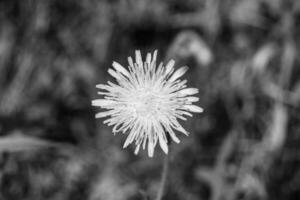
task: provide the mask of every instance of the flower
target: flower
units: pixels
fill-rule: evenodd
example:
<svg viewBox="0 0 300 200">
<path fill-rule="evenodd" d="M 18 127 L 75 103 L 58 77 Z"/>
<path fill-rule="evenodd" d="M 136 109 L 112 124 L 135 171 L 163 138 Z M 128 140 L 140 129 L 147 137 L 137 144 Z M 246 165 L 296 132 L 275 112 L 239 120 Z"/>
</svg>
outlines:
<svg viewBox="0 0 300 200">
<path fill-rule="evenodd" d="M 198 94 L 198 88 L 187 88 L 186 84 L 187 80 L 178 79 L 183 76 L 188 69 L 186 66 L 180 68 L 175 71 L 174 67 L 175 61 L 171 59 L 165 67 L 162 62 L 156 66 L 157 50 L 152 54 L 148 52 L 145 62 L 142 59 L 141 53 L 137 50 L 135 53 L 135 63 L 131 57 L 128 57 L 129 66 L 127 71 L 123 66 L 116 62 L 112 63 L 113 68 L 108 69 L 108 73 L 116 79 L 117 84 L 109 81 L 105 84 L 100 84 L 95 87 L 100 89 L 99 95 L 105 96 L 100 99 L 93 100 L 91 105 L 100 107 L 107 110 L 96 114 L 96 118 L 101 118 L 108 117 L 103 123 L 113 127 L 113 134 L 120 132 L 125 133 L 129 132 L 123 147 L 125 148 L 134 141 L 136 145 L 135 154 L 137 154 L 141 146 L 145 149 L 147 144 L 149 158 L 153 156 L 156 144 L 158 143 L 164 152 L 168 154 L 168 134 L 174 142 L 179 143 L 180 141 L 174 131 L 176 130 L 186 135 L 190 134 L 179 124 L 178 119 L 186 120 L 186 116 L 192 117 L 191 112 L 198 113 L 204 112 L 202 108 L 192 104 L 200 99 L 192 95 Z"/>
</svg>

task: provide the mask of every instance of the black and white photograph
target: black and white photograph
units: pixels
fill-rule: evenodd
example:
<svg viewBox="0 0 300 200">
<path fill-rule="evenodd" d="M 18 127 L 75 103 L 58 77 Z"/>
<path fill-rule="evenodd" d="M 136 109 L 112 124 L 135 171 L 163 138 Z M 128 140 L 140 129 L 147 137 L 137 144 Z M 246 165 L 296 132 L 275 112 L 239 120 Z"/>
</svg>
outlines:
<svg viewBox="0 0 300 200">
<path fill-rule="evenodd" d="M 296 0 L 0 0 L 0 200 L 300 200 L 300 1 Z"/>
</svg>

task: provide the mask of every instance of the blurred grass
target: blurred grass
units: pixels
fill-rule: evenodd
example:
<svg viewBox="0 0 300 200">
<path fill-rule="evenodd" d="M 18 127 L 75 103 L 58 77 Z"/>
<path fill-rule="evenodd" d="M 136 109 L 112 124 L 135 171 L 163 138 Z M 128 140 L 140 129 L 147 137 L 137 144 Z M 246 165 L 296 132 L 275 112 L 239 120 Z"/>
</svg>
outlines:
<svg viewBox="0 0 300 200">
<path fill-rule="evenodd" d="M 17 132 L 23 138 L 35 138 L 58 146 L 41 145 L 37 150 L 22 151 L 22 141 L 17 152 L 1 146 L 0 173 L 0 199 L 107 199 L 111 200 L 128 199 L 153 199 L 157 190 L 163 154 L 157 150 L 153 159 L 149 159 L 144 152 L 134 157 L 132 149 L 122 150 L 125 135 L 113 137 L 110 129 L 94 119 L 95 110 L 90 105 L 91 99 L 96 98 L 95 85 L 110 79 L 106 71 L 114 59 L 124 65 L 128 56 L 133 54 L 135 49 L 140 49 L 144 52 L 159 49 L 159 60 L 175 59 L 178 66 L 189 65 L 187 76 L 190 86 L 200 88 L 200 105 L 205 108 L 205 113 L 184 123 L 190 133 L 189 137 L 181 137 L 182 141 L 179 145 L 174 145 L 171 154 L 171 173 L 165 199 L 211 199 L 215 200 L 250 199 L 295 200 L 300 197 L 299 174 L 300 115 L 299 110 L 300 91 L 299 72 L 299 31 L 300 2 L 289 0 L 189 0 L 185 1 L 175 0 L 160 1 L 156 0 L 72 1 L 2 0 L 0 4 L 0 135 L 9 138 Z M 2 139 L 8 147 L 10 143 Z"/>
</svg>

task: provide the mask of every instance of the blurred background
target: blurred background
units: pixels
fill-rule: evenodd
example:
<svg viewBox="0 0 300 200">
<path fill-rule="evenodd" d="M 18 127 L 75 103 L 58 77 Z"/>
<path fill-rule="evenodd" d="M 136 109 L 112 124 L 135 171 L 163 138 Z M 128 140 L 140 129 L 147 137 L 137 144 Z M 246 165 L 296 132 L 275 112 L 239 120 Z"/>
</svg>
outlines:
<svg viewBox="0 0 300 200">
<path fill-rule="evenodd" d="M 176 59 L 176 66 L 189 65 L 187 76 L 190 86 L 199 88 L 200 105 L 205 111 L 183 123 L 185 128 L 191 133 L 189 137 L 179 135 L 182 142 L 171 147 L 170 168 L 164 199 L 177 200 L 296 200 L 300 199 L 300 70 L 299 65 L 300 29 L 300 1 L 286 0 L 130 0 L 85 0 L 79 1 L 63 0 L 0 0 L 0 199 L 57 200 L 153 200 L 158 189 L 164 155 L 158 146 L 152 159 L 143 151 L 135 157 L 133 147 L 123 150 L 122 145 L 125 140 L 125 135 L 112 136 L 111 128 L 103 125 L 101 120 L 93 119 L 97 110 L 91 106 L 91 100 L 97 98 L 95 85 L 111 79 L 106 71 L 114 60 L 126 66 L 128 56 L 132 56 L 137 48 L 144 53 L 158 49 L 159 59 L 165 62 L 171 58 Z"/>
</svg>

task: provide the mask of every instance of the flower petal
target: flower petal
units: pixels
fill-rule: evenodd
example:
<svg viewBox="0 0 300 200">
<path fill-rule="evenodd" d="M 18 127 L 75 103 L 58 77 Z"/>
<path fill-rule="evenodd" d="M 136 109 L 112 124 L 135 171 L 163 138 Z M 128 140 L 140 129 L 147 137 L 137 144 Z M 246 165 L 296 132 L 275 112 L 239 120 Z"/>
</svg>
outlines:
<svg viewBox="0 0 300 200">
<path fill-rule="evenodd" d="M 183 108 L 185 110 L 189 110 L 187 111 L 198 113 L 202 113 L 203 112 L 203 108 L 200 107 L 195 105 L 184 105 Z"/>
<path fill-rule="evenodd" d="M 151 54 L 149 53 L 148 52 L 146 58 L 146 62 L 149 66 L 151 63 Z"/>
<path fill-rule="evenodd" d="M 168 154 L 168 147 L 167 142 L 160 137 L 159 138 L 159 142 L 161 149 L 166 153 L 164 154 Z"/>
<path fill-rule="evenodd" d="M 120 75 L 113 70 L 111 68 L 110 70 L 109 68 L 108 73 L 116 79 L 119 80 L 121 78 Z"/>
<path fill-rule="evenodd" d="M 144 66 L 143 65 L 142 57 L 141 54 L 140 50 L 136 50 L 135 53 L 136 58 L 135 56 L 136 62 L 139 66 L 140 67 Z"/>
<path fill-rule="evenodd" d="M 108 85 L 102 84 L 98 84 L 97 83 L 96 88 L 105 90 L 109 90 L 110 87 Z"/>
<path fill-rule="evenodd" d="M 148 147 L 148 155 L 149 157 L 153 157 L 154 151 L 154 146 L 155 148 L 153 141 L 151 140 L 149 140 Z"/>
<path fill-rule="evenodd" d="M 133 59 L 130 57 L 128 57 L 128 62 L 130 67 L 133 69 L 134 67 Z"/>
<path fill-rule="evenodd" d="M 168 81 L 171 82 L 175 81 L 176 80 L 187 72 L 188 68 L 189 67 L 183 66 L 185 67 L 182 67 L 175 71 L 173 75 L 172 75 Z"/>
<path fill-rule="evenodd" d="M 130 76 L 130 75 L 126 69 L 121 65 L 118 63 L 114 61 L 112 64 L 112 65 L 115 69 L 123 74 L 128 77 Z"/>
<path fill-rule="evenodd" d="M 140 145 L 139 143 L 136 147 L 136 148 L 134 152 L 135 155 L 137 155 L 139 151 L 140 147 Z"/>
<path fill-rule="evenodd" d="M 102 99 L 97 99 L 92 101 L 92 105 L 95 106 L 103 107 L 110 106 L 117 103 L 118 102 L 110 100 Z"/>
<path fill-rule="evenodd" d="M 175 62 L 172 58 L 167 64 L 166 67 L 165 75 L 166 73 L 166 75 L 173 71 L 174 68 L 173 68 L 175 64 Z"/>
<path fill-rule="evenodd" d="M 151 68 L 153 68 L 154 64 L 155 65 L 157 57 L 157 50 L 155 50 L 153 54 L 153 56 L 151 64 Z"/>
<path fill-rule="evenodd" d="M 95 118 L 102 118 L 115 114 L 119 112 L 120 111 L 113 110 L 109 110 L 111 111 L 100 112 L 95 115 Z"/>
<path fill-rule="evenodd" d="M 185 97 L 185 99 L 186 101 L 191 103 L 196 102 L 200 101 L 199 100 L 199 98 L 198 97 L 188 96 L 190 97 Z"/>
<path fill-rule="evenodd" d="M 177 92 L 178 96 L 180 97 L 184 97 L 185 96 L 197 94 L 199 91 L 197 88 L 185 88 L 187 89 L 183 89 Z"/>
</svg>

